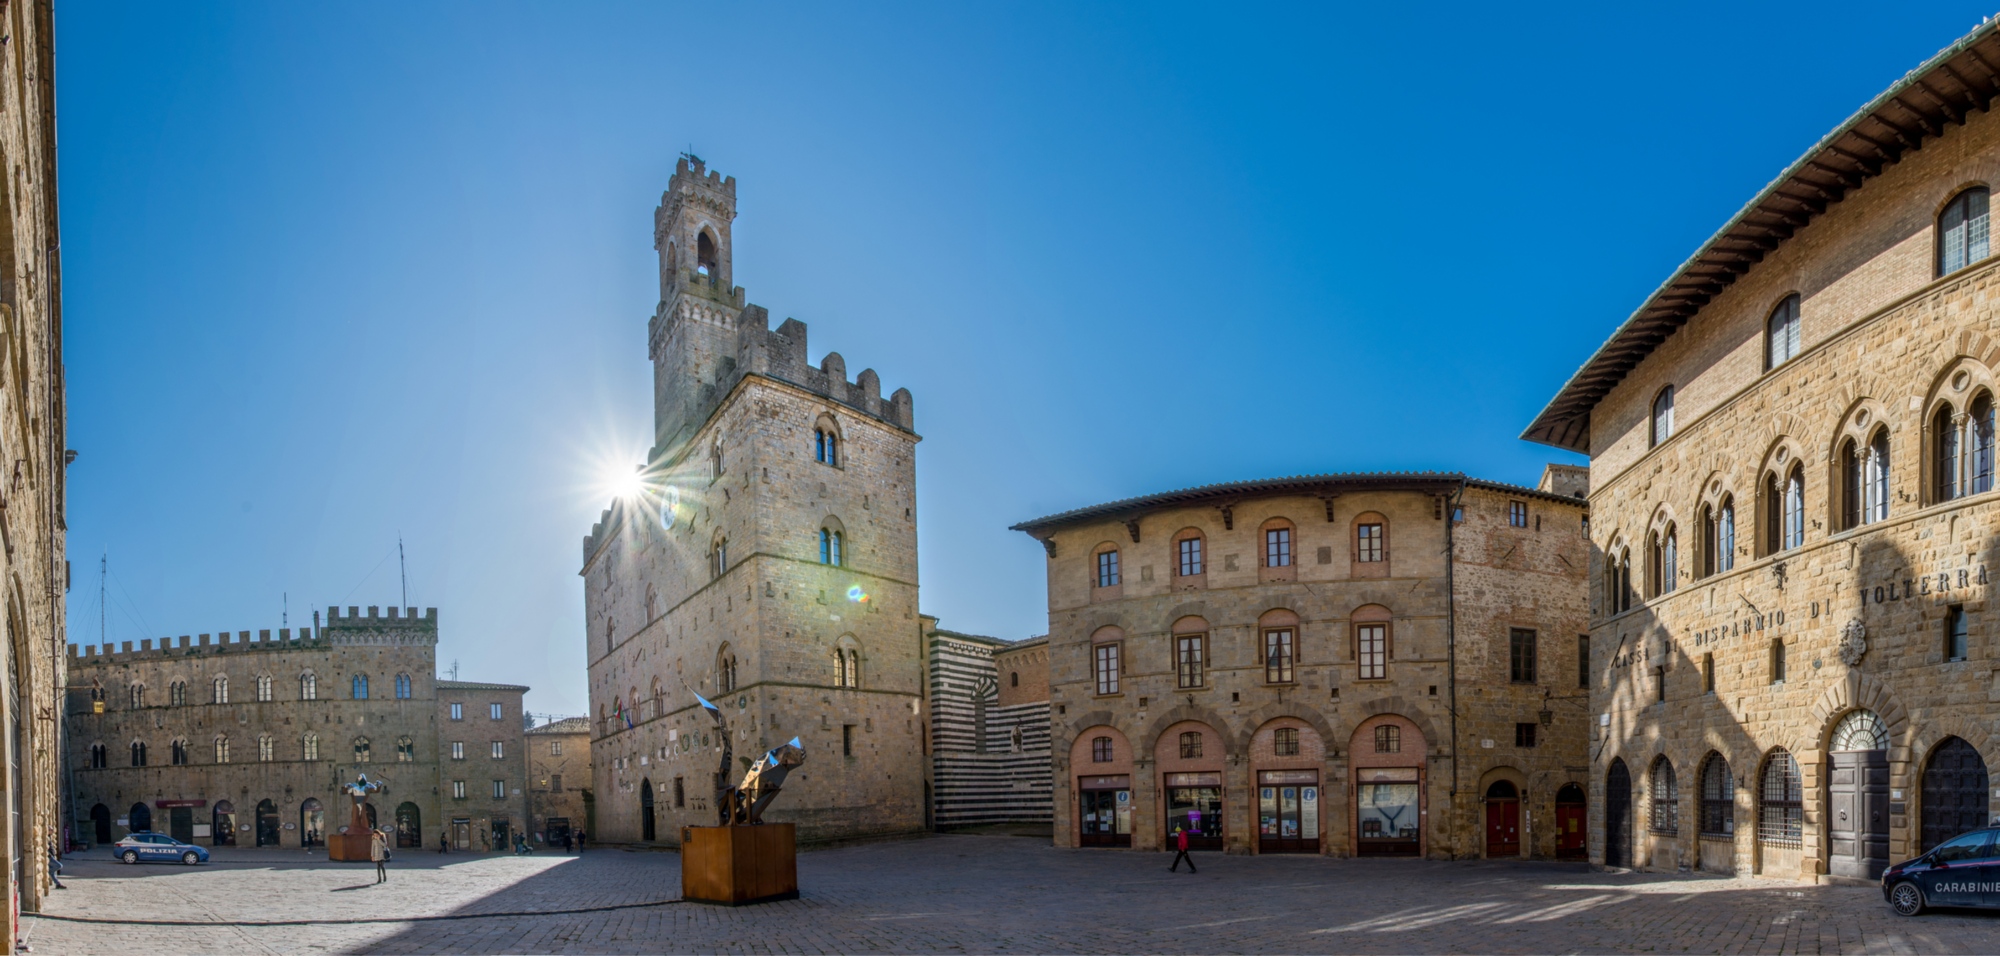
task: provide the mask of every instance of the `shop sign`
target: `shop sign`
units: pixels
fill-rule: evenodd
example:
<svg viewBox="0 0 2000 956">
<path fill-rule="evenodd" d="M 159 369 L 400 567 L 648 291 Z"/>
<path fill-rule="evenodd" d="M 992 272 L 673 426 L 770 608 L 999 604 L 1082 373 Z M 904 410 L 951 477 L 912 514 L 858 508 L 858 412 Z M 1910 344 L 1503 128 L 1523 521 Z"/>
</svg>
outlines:
<svg viewBox="0 0 2000 956">
<path fill-rule="evenodd" d="M 1319 820 L 1319 813 L 1317 804 L 1319 789 L 1316 785 L 1301 788 L 1302 811 L 1301 815 L 1302 839 L 1318 840 Z"/>
<path fill-rule="evenodd" d="M 161 809 L 178 808 L 196 808 L 205 807 L 208 802 L 204 799 L 199 800 L 160 800 L 155 802 L 154 806 Z"/>
<path fill-rule="evenodd" d="M 1276 771 L 1259 771 L 1259 784 L 1315 784 L 1319 781 L 1317 771 L 1309 770 L 1276 770 Z"/>
<path fill-rule="evenodd" d="M 1129 775 L 1101 775 L 1079 778 L 1079 788 L 1081 790 L 1120 790 L 1129 789 Z"/>
<path fill-rule="evenodd" d="M 1166 786 L 1173 788 L 1218 787 L 1222 786 L 1221 773 L 1168 773 L 1166 777 Z"/>
<path fill-rule="evenodd" d="M 1360 783 L 1369 783 L 1416 782 L 1418 778 L 1418 768 L 1364 768 L 1356 771 L 1356 780 Z"/>
</svg>

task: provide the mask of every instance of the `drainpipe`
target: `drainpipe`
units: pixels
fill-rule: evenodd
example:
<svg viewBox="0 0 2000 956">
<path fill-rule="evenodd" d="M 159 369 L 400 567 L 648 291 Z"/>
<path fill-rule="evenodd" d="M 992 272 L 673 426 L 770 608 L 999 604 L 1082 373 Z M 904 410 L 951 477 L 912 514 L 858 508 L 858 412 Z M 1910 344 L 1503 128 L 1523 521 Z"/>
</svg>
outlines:
<svg viewBox="0 0 2000 956">
<path fill-rule="evenodd" d="M 1448 496 L 1445 509 L 1446 537 L 1447 633 L 1450 728 L 1450 754 L 1452 766 L 1449 799 L 1454 821 L 1459 779 L 1459 745 L 1456 668 L 1455 617 L 1455 544 L 1454 540 L 1455 516 L 1468 479 L 1462 475 L 1457 489 Z"/>
</svg>

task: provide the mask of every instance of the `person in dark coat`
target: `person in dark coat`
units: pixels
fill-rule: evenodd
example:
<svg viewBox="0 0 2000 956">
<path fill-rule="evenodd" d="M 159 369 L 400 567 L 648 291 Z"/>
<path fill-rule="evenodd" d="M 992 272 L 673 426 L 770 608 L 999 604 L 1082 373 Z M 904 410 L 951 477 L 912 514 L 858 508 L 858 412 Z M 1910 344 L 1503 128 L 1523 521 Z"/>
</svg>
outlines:
<svg viewBox="0 0 2000 956">
<path fill-rule="evenodd" d="M 1190 869 L 1190 874 L 1194 874 L 1196 870 L 1195 865 L 1189 855 L 1189 838 L 1186 829 L 1177 829 L 1176 834 L 1176 840 L 1177 854 L 1169 871 L 1176 871 L 1181 862 L 1185 861 Z"/>
</svg>

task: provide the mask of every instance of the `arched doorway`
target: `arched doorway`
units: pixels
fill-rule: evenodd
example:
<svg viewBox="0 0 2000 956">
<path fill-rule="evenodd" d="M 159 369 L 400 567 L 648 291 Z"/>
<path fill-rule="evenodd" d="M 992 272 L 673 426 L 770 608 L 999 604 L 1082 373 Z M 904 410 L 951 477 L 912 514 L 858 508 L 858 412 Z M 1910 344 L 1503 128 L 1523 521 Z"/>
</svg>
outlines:
<svg viewBox="0 0 2000 956">
<path fill-rule="evenodd" d="M 213 846 L 236 846 L 234 810 L 232 802 L 226 800 L 216 801 L 212 809 L 211 840 Z"/>
<path fill-rule="evenodd" d="M 1614 758 L 1606 779 L 1605 838 L 1604 862 L 1606 866 L 1629 867 L 1632 841 L 1631 798 L 1631 779 L 1629 771 L 1622 758 Z"/>
<path fill-rule="evenodd" d="M 135 803 L 128 812 L 128 830 L 132 832 L 150 831 L 152 827 L 151 810 L 145 803 Z"/>
<path fill-rule="evenodd" d="M 642 779 L 640 783 L 640 807 L 641 841 L 651 842 L 656 839 L 654 792 L 649 779 Z"/>
<path fill-rule="evenodd" d="M 1359 724 L 1348 745 L 1354 781 L 1351 847 L 1356 856 L 1421 856 L 1425 849 L 1424 802 L 1425 768 L 1428 740 L 1417 724 L 1400 715 L 1386 714 L 1371 717 Z"/>
<path fill-rule="evenodd" d="M 278 811 L 273 801 L 267 799 L 260 801 L 256 809 L 255 832 L 255 845 L 259 847 L 280 845 L 280 829 L 281 823 Z"/>
<path fill-rule="evenodd" d="M 1486 833 L 1486 856 L 1490 858 L 1520 857 L 1521 853 L 1519 830 L 1520 816 L 1520 794 L 1512 781 L 1498 780 L 1489 786 L 1485 795 Z"/>
<path fill-rule="evenodd" d="M 95 842 L 100 845 L 105 845 L 112 842 L 112 817 L 108 807 L 100 803 L 93 806 L 90 812 L 90 817 L 93 824 Z"/>
<path fill-rule="evenodd" d="M 422 844 L 421 810 L 415 803 L 405 801 L 396 808 L 397 846 L 400 848 L 419 848 Z"/>
<path fill-rule="evenodd" d="M 1125 736 L 1112 726 L 1096 726 L 1081 732 L 1072 743 L 1070 765 L 1077 775 L 1075 779 L 1077 798 L 1074 833 L 1077 847 L 1131 847 L 1133 831 L 1132 775 L 1135 755 Z"/>
<path fill-rule="evenodd" d="M 1226 839 L 1223 778 L 1225 755 L 1223 736 L 1206 723 L 1183 720 L 1165 729 L 1155 743 L 1155 760 L 1162 777 L 1162 847 L 1175 847 L 1177 833 L 1186 832 L 1190 850 L 1224 850 Z"/>
<path fill-rule="evenodd" d="M 1989 818 L 1988 773 L 1982 757 L 1971 744 L 1956 736 L 1948 738 L 1934 750 L 1926 764 L 1922 779 L 1920 799 L 1921 817 L 1921 850 L 1926 851 L 1959 834 L 1986 825 Z"/>
<path fill-rule="evenodd" d="M 1560 860 L 1579 860 L 1587 858 L 1585 822 L 1587 818 L 1587 800 L 1584 790 L 1575 783 L 1566 783 L 1557 792 L 1555 799 L 1556 845 L 1556 858 Z"/>
<path fill-rule="evenodd" d="M 1319 853 L 1321 845 L 1321 782 L 1319 768 L 1325 765 L 1325 747 L 1317 731 L 1302 719 L 1282 716 L 1265 724 L 1254 733 L 1251 746 L 1257 802 L 1257 853 Z M 1295 622 L 1295 618 L 1280 619 L 1280 623 Z M 1289 646 L 1280 649 L 1289 654 Z M 1270 614 L 1263 623 L 1270 624 Z"/>
<path fill-rule="evenodd" d="M 1831 767 L 1828 776 L 1828 869 L 1833 876 L 1876 880 L 1888 862 L 1889 765 L 1887 757 L 1888 735 L 1886 726 L 1873 711 L 1857 710 L 1848 713 L 1836 726 L 1827 748 Z"/>
<path fill-rule="evenodd" d="M 325 815 L 320 802 L 315 798 L 308 798 L 301 803 L 300 816 L 301 844 L 308 847 L 325 845 Z"/>
</svg>

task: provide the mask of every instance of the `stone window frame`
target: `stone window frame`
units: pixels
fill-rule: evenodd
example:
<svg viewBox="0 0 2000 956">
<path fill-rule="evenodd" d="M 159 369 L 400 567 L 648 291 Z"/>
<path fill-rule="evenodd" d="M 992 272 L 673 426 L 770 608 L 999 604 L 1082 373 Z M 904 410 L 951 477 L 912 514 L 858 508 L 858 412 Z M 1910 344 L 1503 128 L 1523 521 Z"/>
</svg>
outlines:
<svg viewBox="0 0 2000 956">
<path fill-rule="evenodd" d="M 1756 557 L 1762 559 L 1803 547 L 1806 512 L 1804 501 L 1809 491 L 1805 486 L 1803 457 L 1795 439 L 1785 435 L 1772 442 L 1758 470 Z M 1790 485 L 1795 478 L 1799 484 L 1798 537 L 1793 543 L 1789 525 Z"/>
<path fill-rule="evenodd" d="M 144 767 L 148 765 L 147 744 L 142 740 L 133 740 L 130 744 L 129 748 L 131 759 L 131 767 Z"/>
<path fill-rule="evenodd" d="M 1764 371 L 1768 373 L 1785 365 L 1797 357 L 1802 348 L 1802 300 L 1799 292 L 1793 291 L 1783 295 L 1766 316 L 1764 338 Z M 1779 356 L 1781 340 L 1783 355 Z"/>
<path fill-rule="evenodd" d="M 1964 603 L 1954 603 L 1946 607 L 1942 622 L 1942 659 L 1947 662 L 1958 662 L 1968 660 L 1971 654 L 1970 617 Z"/>
<path fill-rule="evenodd" d="M 320 759 L 319 748 L 319 734 L 308 732 L 301 737 L 302 759 L 306 761 L 316 761 Z"/>
<path fill-rule="evenodd" d="M 1827 526 L 1837 534 L 1887 519 L 1894 495 L 1895 463 L 1890 418 L 1881 402 L 1864 398 L 1853 403 L 1843 414 L 1827 445 Z"/>
<path fill-rule="evenodd" d="M 219 734 L 214 737 L 212 743 L 214 764 L 226 764 L 231 762 L 230 743 L 229 737 L 225 734 Z"/>
<path fill-rule="evenodd" d="M 845 469 L 844 439 L 838 420 L 830 413 L 823 412 L 816 419 L 814 425 L 814 459 L 816 463 L 837 469 Z"/>
<path fill-rule="evenodd" d="M 1510 683 L 1531 685 L 1538 683 L 1539 669 L 1539 637 L 1537 629 L 1530 627 L 1509 626 L 1508 630 L 1509 652 L 1508 659 Z"/>
<path fill-rule="evenodd" d="M 1096 696 L 1105 697 L 1121 695 L 1122 684 L 1124 631 L 1116 625 L 1106 625 L 1095 630 L 1091 636 L 1092 650 L 1092 678 Z"/>
<path fill-rule="evenodd" d="M 1175 533 L 1170 540 L 1169 565 L 1174 588 L 1179 589 L 1205 588 L 1208 568 L 1211 558 L 1204 533 L 1199 528 L 1187 527 Z M 1191 549 L 1184 548 L 1183 542 L 1194 542 Z M 1192 567 L 1191 573 L 1182 573 Z"/>
<path fill-rule="evenodd" d="M 212 704 L 221 705 L 229 703 L 229 680 L 227 674 L 218 674 L 211 680 L 212 690 Z"/>
<path fill-rule="evenodd" d="M 89 747 L 88 769 L 108 769 L 108 748 L 102 742 L 93 742 Z"/>
<path fill-rule="evenodd" d="M 415 761 L 415 754 L 414 739 L 408 735 L 403 735 L 398 738 L 397 745 L 397 762 L 409 763 Z"/>
<path fill-rule="evenodd" d="M 1698 796 L 1699 804 L 1697 831 L 1702 838 L 1733 838 L 1735 818 L 1735 782 L 1726 759 L 1719 752 L 1711 750 L 1701 763 L 1698 775 Z"/>
<path fill-rule="evenodd" d="M 1631 586 L 1631 544 L 1625 540 L 1623 532 L 1616 532 L 1603 549 L 1603 574 L 1601 584 L 1604 611 L 1601 616 L 1608 618 L 1629 612 L 1636 602 L 1636 595 Z"/>
<path fill-rule="evenodd" d="M 186 706 L 186 693 L 187 683 L 182 680 L 177 680 L 170 683 L 168 703 L 169 706 Z"/>
<path fill-rule="evenodd" d="M 1735 549 L 1741 545 L 1734 487 L 1727 479 L 1717 475 L 1704 484 L 1704 492 L 1696 512 L 1697 535 L 1696 544 L 1699 552 L 1690 566 L 1691 578 L 1699 580 L 1735 570 Z"/>
<path fill-rule="evenodd" d="M 1703 654 L 1701 665 L 1701 671 L 1704 695 L 1714 695 L 1716 691 L 1714 655 L 1711 651 Z"/>
<path fill-rule="evenodd" d="M 187 765 L 191 762 L 189 748 L 185 739 L 176 737 L 170 741 L 170 765 L 175 766 Z"/>
<path fill-rule="evenodd" d="M 1677 777 L 1672 763 L 1668 756 L 1663 754 L 1656 757 L 1648 771 L 1648 830 L 1657 835 L 1678 836 L 1680 800 Z"/>
<path fill-rule="evenodd" d="M 1089 568 L 1091 588 L 1091 599 L 1095 601 L 1118 600 L 1122 595 L 1122 557 L 1117 543 L 1107 540 L 1100 543 L 1092 549 Z"/>
<path fill-rule="evenodd" d="M 1378 604 L 1368 604 L 1357 608 L 1349 615 L 1351 650 L 1355 663 L 1356 681 L 1386 681 L 1390 679 L 1390 664 L 1395 658 L 1395 642 L 1393 612 L 1385 606 Z M 1364 630 L 1380 627 L 1380 647 L 1371 649 L 1365 642 Z"/>
<path fill-rule="evenodd" d="M 1285 608 L 1273 608 L 1260 615 L 1257 624 L 1259 655 L 1264 670 L 1264 682 L 1268 687 L 1297 684 L 1301 648 L 1302 620 L 1297 613 Z M 1283 650 L 1282 660 L 1274 661 L 1274 650 Z"/>
<path fill-rule="evenodd" d="M 1674 410 L 1675 400 L 1675 386 L 1670 383 L 1660 387 L 1649 404 L 1648 430 L 1649 448 L 1657 447 L 1672 438 L 1676 431 Z"/>
<path fill-rule="evenodd" d="M 1995 429 L 1996 409 L 2000 409 L 2000 384 L 1983 363 L 1962 355 L 1945 365 L 1933 382 L 1925 400 L 1921 428 L 1920 480 L 1927 506 L 1989 493 L 1999 487 L 2000 429 Z M 1981 451 L 1975 411 L 1983 402 L 1986 411 L 1985 474 L 1979 474 Z"/>
<path fill-rule="evenodd" d="M 372 743 L 367 736 L 357 736 L 352 740 L 353 758 L 354 763 L 367 763 L 372 762 Z"/>
<path fill-rule="evenodd" d="M 858 638 L 852 633 L 843 633 L 834 643 L 833 652 L 835 660 L 835 686 L 850 689 L 858 689 L 862 687 L 862 662 L 861 645 Z"/>
<path fill-rule="evenodd" d="M 1993 250 L 1990 228 L 1991 218 L 1991 186 L 1985 182 L 1972 181 L 1958 184 L 1937 207 L 1933 216 L 1934 268 L 1935 278 L 1941 278 L 1961 272 L 1990 257 Z M 1956 262 L 1949 258 L 1950 231 L 1945 224 L 1945 217 L 1964 201 L 1968 213 L 1972 204 L 1971 197 L 1980 194 L 1985 209 L 1979 216 L 1966 218 L 1966 235 L 1967 241 Z M 1985 255 L 1973 257 L 1974 248 L 1969 241 L 1975 232 L 1984 234 L 1986 243 Z"/>
<path fill-rule="evenodd" d="M 1783 639 L 1774 637 L 1770 640 L 1767 662 L 1767 666 L 1769 677 L 1769 683 L 1776 684 L 1786 683 L 1787 677 L 1787 670 L 1788 666 L 1786 646 Z"/>
<path fill-rule="evenodd" d="M 1355 515 L 1349 522 L 1350 563 L 1349 576 L 1357 578 L 1366 577 L 1391 577 L 1392 543 L 1393 530 L 1387 516 L 1377 511 L 1365 511 Z M 1363 540 L 1363 529 L 1373 526 L 1377 529 L 1371 540 Z"/>
<path fill-rule="evenodd" d="M 1169 636 L 1177 690 L 1200 690 L 1209 687 L 1209 672 L 1212 662 L 1209 652 L 1210 625 L 1200 616 L 1189 615 L 1177 619 L 1170 627 Z"/>
<path fill-rule="evenodd" d="M 1645 552 L 1647 557 L 1646 578 L 1646 592 L 1642 598 L 1648 601 L 1672 594 L 1677 588 L 1681 567 L 1678 525 L 1671 510 L 1663 506 L 1655 515 L 1648 532 Z"/>
<path fill-rule="evenodd" d="M 255 697 L 258 702 L 271 702 L 274 698 L 274 682 L 268 674 L 256 676 L 255 683 Z"/>
<path fill-rule="evenodd" d="M 300 693 L 300 700 L 310 701 L 318 699 L 316 674 L 310 670 L 302 671 L 299 677 Z"/>
<path fill-rule="evenodd" d="M 271 762 L 275 760 L 275 738 L 269 733 L 258 735 L 258 762 Z"/>
<path fill-rule="evenodd" d="M 848 567 L 852 553 L 851 542 L 845 532 L 844 523 L 836 515 L 827 515 L 821 519 L 817 533 L 817 560 L 821 565 L 829 567 Z"/>
<path fill-rule="evenodd" d="M 1261 523 L 1258 530 L 1258 575 L 1260 583 L 1274 583 L 1296 581 L 1300 554 L 1300 537 L 1297 524 L 1290 519 L 1280 516 L 1274 516 Z M 1281 541 L 1273 541 L 1273 534 L 1281 536 Z M 1273 565 L 1274 557 L 1285 563 Z M 1281 553 L 1274 554 L 1274 544 Z"/>
<path fill-rule="evenodd" d="M 1801 772 L 1795 757 L 1785 748 L 1775 747 L 1760 760 L 1757 781 L 1757 843 L 1766 846 L 1797 848 L 1803 845 L 1804 811 L 1804 791 Z"/>
</svg>

